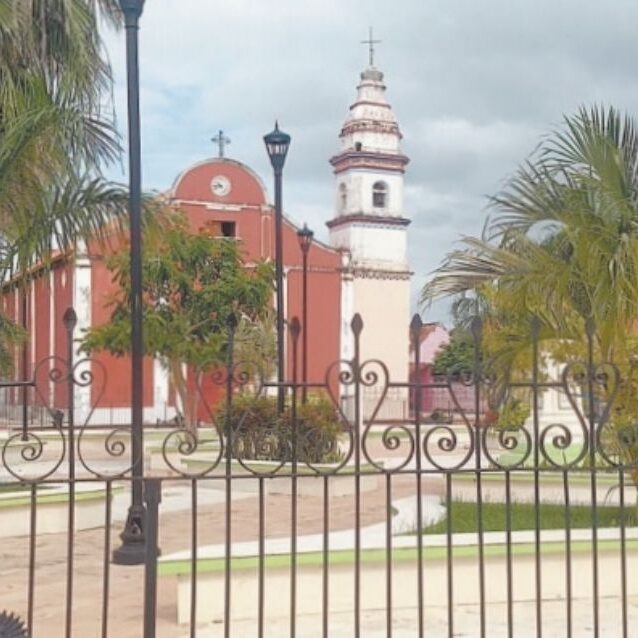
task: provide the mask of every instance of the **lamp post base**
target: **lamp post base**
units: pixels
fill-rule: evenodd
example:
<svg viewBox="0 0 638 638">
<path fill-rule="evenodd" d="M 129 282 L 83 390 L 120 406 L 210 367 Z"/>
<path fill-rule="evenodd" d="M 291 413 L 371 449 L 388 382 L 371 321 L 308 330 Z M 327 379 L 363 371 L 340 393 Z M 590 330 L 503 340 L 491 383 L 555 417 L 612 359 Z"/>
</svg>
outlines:
<svg viewBox="0 0 638 638">
<path fill-rule="evenodd" d="M 146 513 L 146 509 L 144 505 L 131 505 L 128 512 L 126 523 L 124 529 L 120 535 L 122 542 L 121 546 L 113 551 L 112 556 L 113 563 L 117 565 L 126 565 L 130 566 L 144 564 L 146 559 L 145 525 Z"/>
</svg>

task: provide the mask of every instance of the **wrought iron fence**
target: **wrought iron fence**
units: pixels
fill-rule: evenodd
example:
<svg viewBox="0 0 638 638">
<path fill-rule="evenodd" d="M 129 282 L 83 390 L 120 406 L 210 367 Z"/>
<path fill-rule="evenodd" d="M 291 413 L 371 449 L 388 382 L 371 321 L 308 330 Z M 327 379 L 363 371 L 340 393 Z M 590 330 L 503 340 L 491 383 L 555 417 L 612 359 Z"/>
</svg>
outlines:
<svg viewBox="0 0 638 638">
<path fill-rule="evenodd" d="M 2 605 L 24 617 L 31 636 L 337 636 L 413 636 L 475 636 L 609 635 L 630 636 L 632 602 L 638 594 L 632 567 L 638 551 L 635 505 L 638 474 L 638 430 L 617 403 L 622 384 L 618 366 L 596 360 L 592 325 L 588 326 L 584 362 L 569 362 L 555 379 L 546 374 L 536 325 L 531 328 L 532 365 L 528 377 L 505 383 L 487 368 L 480 355 L 481 325 L 474 322 L 475 362 L 473 371 L 427 384 L 391 379 L 383 361 L 361 358 L 362 317 L 352 319 L 353 359 L 334 362 L 321 383 L 302 384 L 299 379 L 299 321 L 292 320 L 289 329 L 293 366 L 285 387 L 285 413 L 271 409 L 280 384 L 258 378 L 253 365 L 234 360 L 234 326 L 229 324 L 228 360 L 211 374 L 214 383 L 226 389 L 221 405 L 207 405 L 210 421 L 199 428 L 146 429 L 144 454 L 150 458 L 143 477 L 131 477 L 130 430 L 124 426 L 89 429 L 90 413 L 76 424 L 75 389 L 91 385 L 97 398 L 107 382 L 106 369 L 96 361 L 74 358 L 72 314 L 67 317 L 68 357 L 40 361 L 30 382 L 3 382 L 0 387 L 39 390 L 38 377 L 66 390 L 66 410 L 46 426 L 32 427 L 28 419 L 1 444 L 0 524 L 5 581 L 0 587 Z M 146 560 L 141 567 L 112 567 L 111 556 L 121 503 L 135 480 L 144 486 Z M 486 418 L 486 406 L 497 409 L 513 393 L 529 397 L 529 419 L 513 425 Z M 453 417 L 443 422 L 426 422 L 420 409 L 424 389 L 447 393 Z M 540 402 L 551 392 L 559 392 L 569 403 L 570 422 L 546 421 Z M 414 408 L 400 421 L 380 417 L 387 394 L 407 393 Z M 460 386 L 475 400 L 471 409 L 456 396 Z M 411 325 L 412 340 L 418 345 L 419 317 Z M 344 392 L 353 398 L 346 413 L 339 398 Z M 550 512 L 557 520 L 546 529 Z"/>
</svg>

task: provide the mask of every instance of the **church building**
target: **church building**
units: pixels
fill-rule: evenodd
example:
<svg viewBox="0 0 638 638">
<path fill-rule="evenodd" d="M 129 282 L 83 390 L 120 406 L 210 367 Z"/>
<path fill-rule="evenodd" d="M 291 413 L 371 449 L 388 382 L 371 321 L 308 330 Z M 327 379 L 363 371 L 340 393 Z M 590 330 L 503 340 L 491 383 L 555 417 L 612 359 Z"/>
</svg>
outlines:
<svg viewBox="0 0 638 638">
<path fill-rule="evenodd" d="M 330 160 L 335 176 L 334 211 L 327 210 L 328 244 L 313 239 L 308 255 L 308 382 L 323 384 L 327 368 L 334 362 L 354 357 L 351 323 L 354 313 L 360 313 L 365 323 L 361 338 L 361 358 L 383 360 L 391 381 L 406 382 L 409 372 L 410 271 L 407 258 L 407 231 L 409 223 L 403 205 L 403 178 L 408 159 L 400 150 L 401 133 L 395 115 L 386 99 L 383 73 L 374 64 L 372 48 L 368 67 L 361 73 L 357 94 L 339 134 L 337 152 Z M 220 130 L 218 155 L 184 169 L 164 196 L 184 213 L 193 232 L 214 228 L 219 236 L 240 242 L 247 263 L 275 259 L 274 209 L 263 181 L 249 166 L 225 156 L 226 139 Z M 88 328 L 108 321 L 111 313 L 106 303 L 115 286 L 101 251 L 79 247 L 72 255 L 57 255 L 52 270 L 32 279 L 26 301 L 26 327 L 29 334 L 26 378 L 32 377 L 40 361 L 65 354 L 63 314 L 72 305 L 78 315 L 77 338 Z M 76 387 L 76 422 L 110 426 L 130 422 L 130 360 L 101 353 L 94 355 L 106 372 L 106 388 Z M 300 229 L 284 213 L 283 252 L 285 321 L 302 317 L 302 254 L 297 234 Z M 160 361 L 147 357 L 144 364 L 144 419 L 149 425 L 173 419 L 178 408 L 167 374 Z M 64 394 L 48 377 L 49 363 L 38 369 L 38 392 L 29 398 L 31 412 L 46 414 L 67 408 Z M 382 418 L 400 419 L 408 416 L 407 392 L 397 390 L 388 394 Z M 22 322 L 18 289 L 8 281 L 2 293 L 2 311 L 18 323 Z M 346 412 L 353 407 L 350 387 L 335 388 Z M 380 388 L 370 388 L 363 414 L 371 412 L 379 397 Z M 293 363 L 289 339 L 286 339 L 286 378 L 290 378 Z M 216 399 L 222 391 L 208 386 L 204 390 Z M 16 355 L 16 370 L 23 376 L 20 355 Z M 18 393 L 13 393 L 13 402 L 19 402 Z"/>
</svg>

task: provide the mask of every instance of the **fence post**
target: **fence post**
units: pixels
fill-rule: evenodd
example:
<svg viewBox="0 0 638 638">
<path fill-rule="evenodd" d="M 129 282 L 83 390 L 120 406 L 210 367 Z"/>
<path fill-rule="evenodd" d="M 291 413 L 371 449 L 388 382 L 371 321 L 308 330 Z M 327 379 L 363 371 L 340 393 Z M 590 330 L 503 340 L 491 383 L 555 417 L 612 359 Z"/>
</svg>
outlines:
<svg viewBox="0 0 638 638">
<path fill-rule="evenodd" d="M 157 479 L 145 479 L 144 484 L 144 498 L 146 506 L 146 534 L 144 604 L 144 638 L 155 638 L 156 632 L 157 585 L 157 560 L 159 555 L 158 538 L 158 512 L 161 499 L 161 481 Z"/>
</svg>

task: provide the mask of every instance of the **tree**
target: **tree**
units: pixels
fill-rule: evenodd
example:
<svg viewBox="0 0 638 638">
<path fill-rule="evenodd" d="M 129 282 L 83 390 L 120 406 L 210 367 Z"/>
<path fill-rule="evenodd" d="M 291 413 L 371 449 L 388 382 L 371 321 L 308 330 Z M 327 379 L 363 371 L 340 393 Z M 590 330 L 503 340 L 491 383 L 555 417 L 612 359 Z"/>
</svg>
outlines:
<svg viewBox="0 0 638 638">
<path fill-rule="evenodd" d="M 20 110 L 23 92 L 30 78 L 41 80 L 44 90 L 50 95 L 64 95 L 69 103 L 84 107 L 85 112 L 93 111 L 102 104 L 104 93 L 110 91 L 112 77 L 110 65 L 104 53 L 98 22 L 117 28 L 121 27 L 122 21 L 118 0 L 0 0 L 0 68 L 3 115 Z"/>
<path fill-rule="evenodd" d="M 537 154 L 521 167 L 502 193 L 491 200 L 492 217 L 488 220 L 483 238 L 464 238 L 463 247 L 452 252 L 423 290 L 422 300 L 426 302 L 436 297 L 474 291 L 489 297 L 490 312 L 506 311 L 515 317 L 534 314 L 553 337 L 572 338 L 583 334 L 584 320 L 593 319 L 597 327 L 596 338 L 601 356 L 608 360 L 627 357 L 627 340 L 638 314 L 638 138 L 633 121 L 612 109 L 581 110 L 576 116 L 565 118 L 565 127 L 544 140 Z"/>
<path fill-rule="evenodd" d="M 243 367 L 254 376 L 260 375 L 264 378 L 270 378 L 275 374 L 277 357 L 276 333 L 274 329 L 275 321 L 271 308 L 263 316 L 252 320 L 241 319 L 238 325 L 235 337 L 236 348 L 235 353 L 235 359 L 241 362 Z"/>
<path fill-rule="evenodd" d="M 435 375 L 458 375 L 471 373 L 475 367 L 475 354 L 474 341 L 471 334 L 460 328 L 456 328 L 451 333 L 449 342 L 445 345 L 436 353 L 433 364 L 433 371 Z"/>
<path fill-rule="evenodd" d="M 49 2 L 42 0 L 0 0 L 0 193 L 0 226 L 4 242 L 2 267 L 9 264 L 22 270 L 47 258 L 53 248 L 61 250 L 70 249 L 78 238 L 96 237 L 104 226 L 105 217 L 125 212 L 123 190 L 106 184 L 101 177 L 100 168 L 119 157 L 120 149 L 112 118 L 105 109 L 104 94 L 111 89 L 111 71 L 103 53 L 97 25 L 98 15 L 109 17 L 112 24 L 116 24 L 116 3 L 112 0 L 72 0 Z M 40 233 L 39 241 L 20 242 L 25 236 L 25 217 L 29 218 L 29 234 Z M 51 217 L 61 217 L 61 224 L 51 223 Z"/>
<path fill-rule="evenodd" d="M 126 190 L 103 180 L 101 168 L 119 157 L 120 146 L 106 98 L 112 87 L 111 70 L 103 50 L 97 22 L 102 19 L 115 28 L 121 23 L 117 0 L 0 0 L 0 275 L 5 281 L 8 275 L 18 284 L 24 297 L 33 268 L 47 267 L 52 253 L 74 251 L 78 241 L 100 240 L 115 220 L 123 219 L 127 211 Z M 4 317 L 0 327 L 0 338 L 6 346 L 21 333 Z M 2 357 L 0 361 L 0 371 L 6 372 L 12 359 Z"/>
<path fill-rule="evenodd" d="M 238 243 L 232 239 L 213 237 L 205 230 L 197 234 L 190 233 L 182 215 L 169 213 L 159 222 L 155 233 L 147 235 L 143 250 L 144 350 L 147 355 L 158 357 L 166 363 L 172 384 L 178 394 L 189 429 L 195 427 L 197 398 L 189 395 L 183 364 L 191 366 L 200 382 L 203 374 L 226 359 L 228 340 L 227 322 L 231 314 L 245 324 L 267 319 L 272 293 L 273 272 L 270 264 L 263 263 L 247 266 L 243 261 Z M 129 352 L 131 339 L 130 306 L 130 269 L 127 249 L 110 257 L 108 265 L 119 288 L 111 302 L 113 309 L 111 322 L 88 331 L 83 346 L 84 350 L 105 350 L 119 357 Z"/>
<path fill-rule="evenodd" d="M 543 140 L 535 154 L 519 168 L 501 193 L 490 200 L 492 214 L 481 238 L 464 237 L 462 247 L 450 253 L 423 291 L 421 300 L 426 303 L 436 297 L 471 293 L 483 300 L 485 344 L 492 363 L 506 375 L 528 366 L 530 359 L 530 315 L 540 320 L 540 339 L 546 352 L 559 353 L 563 359 L 582 356 L 586 324 L 595 325 L 594 340 L 597 358 L 616 364 L 625 373 L 638 352 L 635 328 L 638 311 L 638 135 L 633 120 L 612 108 L 583 109 L 564 120 L 564 126 Z M 615 423 L 638 416 L 638 403 L 625 386 L 616 399 Z"/>
</svg>

